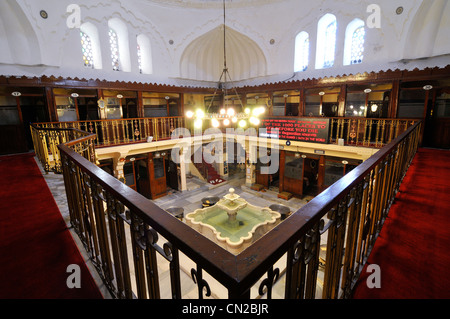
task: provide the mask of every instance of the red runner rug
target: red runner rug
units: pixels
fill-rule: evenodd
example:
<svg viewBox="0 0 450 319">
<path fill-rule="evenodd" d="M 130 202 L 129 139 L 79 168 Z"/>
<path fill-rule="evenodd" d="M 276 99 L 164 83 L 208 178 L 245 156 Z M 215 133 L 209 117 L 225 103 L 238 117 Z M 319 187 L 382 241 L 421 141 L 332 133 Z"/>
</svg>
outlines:
<svg viewBox="0 0 450 319">
<path fill-rule="evenodd" d="M 53 197 L 34 159 L 34 153 L 20 155 L 0 156 L 0 299 L 94 299 L 103 298 L 84 261 L 65 223 Z M 67 272 L 67 267 L 73 264 L 78 265 L 80 269 L 80 288 L 68 288 L 67 279 L 73 283 L 74 270 Z"/>
<path fill-rule="evenodd" d="M 367 288 L 366 279 L 373 273 L 366 271 L 367 265 L 363 270 L 360 278 L 354 290 L 354 299 L 450 299 L 450 277 L 449 273 L 450 255 L 450 151 L 420 148 L 416 155 L 405 177 L 378 238 L 368 259 L 368 264 L 377 264 L 380 268 L 381 288 Z"/>
</svg>

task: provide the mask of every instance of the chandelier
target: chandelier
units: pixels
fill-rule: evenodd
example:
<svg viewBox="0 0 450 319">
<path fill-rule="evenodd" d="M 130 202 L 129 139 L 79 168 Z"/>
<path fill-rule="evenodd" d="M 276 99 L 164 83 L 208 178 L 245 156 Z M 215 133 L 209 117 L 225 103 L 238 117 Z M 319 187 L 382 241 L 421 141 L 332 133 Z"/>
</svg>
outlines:
<svg viewBox="0 0 450 319">
<path fill-rule="evenodd" d="M 259 116 L 265 113 L 265 106 L 257 106 L 252 108 L 244 106 L 240 97 L 235 88 L 227 67 L 226 50 L 226 23 L 225 25 L 226 13 L 225 0 L 223 0 L 223 50 L 224 62 L 223 69 L 218 82 L 218 85 L 208 106 L 206 112 L 201 109 L 196 109 L 195 111 L 189 110 L 185 113 L 186 117 L 194 120 L 194 129 L 202 129 L 204 121 L 209 120 L 212 127 L 216 128 L 223 127 L 229 127 L 234 124 L 242 128 L 253 125 L 256 126 L 260 124 Z M 239 111 L 235 111 L 234 107 L 229 107 L 228 88 L 227 79 L 231 85 L 231 89 L 238 99 Z M 219 111 L 211 113 L 210 110 L 216 96 L 220 89 L 223 93 L 223 104 Z"/>
</svg>

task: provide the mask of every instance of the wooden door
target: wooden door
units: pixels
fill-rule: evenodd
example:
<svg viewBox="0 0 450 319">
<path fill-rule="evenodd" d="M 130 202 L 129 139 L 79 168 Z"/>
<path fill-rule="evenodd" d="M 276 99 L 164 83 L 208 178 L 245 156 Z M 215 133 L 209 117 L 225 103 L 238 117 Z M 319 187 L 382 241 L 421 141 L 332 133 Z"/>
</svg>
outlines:
<svg viewBox="0 0 450 319">
<path fill-rule="evenodd" d="M 425 123 L 423 145 L 426 146 L 435 148 L 450 149 L 450 87 L 435 90 L 431 95 L 432 97 L 428 103 L 427 113 Z"/>
<path fill-rule="evenodd" d="M 154 199 L 167 195 L 167 192 L 165 162 L 163 157 L 155 158 L 153 154 L 149 154 L 149 166 L 148 164 L 149 169 L 150 185 L 151 198 Z"/>
<path fill-rule="evenodd" d="M 27 146 L 25 133 L 23 125 L 22 114 L 19 105 L 19 98 L 6 94 L 0 97 L 0 155 L 19 153 L 28 151 L 28 146 Z"/>
<path fill-rule="evenodd" d="M 295 154 L 290 152 L 286 152 L 284 167 L 283 172 L 283 177 L 280 169 L 280 186 L 281 184 L 281 178 L 283 178 L 283 190 L 297 196 L 301 197 L 303 194 L 303 182 L 302 184 L 303 177 L 303 173 L 304 159 L 301 157 L 295 157 Z M 282 191 L 280 188 L 280 192 Z"/>
<path fill-rule="evenodd" d="M 166 181 L 167 179 L 167 186 L 175 190 L 178 190 L 178 169 L 177 164 L 172 161 L 173 160 L 166 159 L 165 161 L 166 177 L 167 175 Z"/>
</svg>

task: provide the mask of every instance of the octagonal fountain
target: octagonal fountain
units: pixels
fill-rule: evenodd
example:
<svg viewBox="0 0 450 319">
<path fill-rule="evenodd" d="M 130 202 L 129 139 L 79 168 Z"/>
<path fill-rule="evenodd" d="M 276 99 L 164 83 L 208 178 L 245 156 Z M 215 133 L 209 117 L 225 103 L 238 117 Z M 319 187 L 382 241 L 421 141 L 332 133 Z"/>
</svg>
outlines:
<svg viewBox="0 0 450 319">
<path fill-rule="evenodd" d="M 230 188 L 228 193 L 213 206 L 195 210 L 185 216 L 187 224 L 208 238 L 234 254 L 238 254 L 277 225 L 280 221 L 281 217 L 280 213 L 274 211 L 267 207 L 259 207 L 252 205 L 236 194 L 234 189 Z"/>
</svg>

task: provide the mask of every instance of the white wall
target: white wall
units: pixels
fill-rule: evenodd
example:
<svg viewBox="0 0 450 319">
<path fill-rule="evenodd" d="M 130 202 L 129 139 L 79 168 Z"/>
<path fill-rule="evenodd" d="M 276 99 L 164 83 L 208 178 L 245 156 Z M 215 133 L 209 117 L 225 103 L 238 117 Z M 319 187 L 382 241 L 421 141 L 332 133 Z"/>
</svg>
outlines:
<svg viewBox="0 0 450 319">
<path fill-rule="evenodd" d="M 185 50 L 195 41 L 223 24 L 222 1 L 193 0 L 189 3 L 179 0 L 102 0 L 93 2 L 89 0 L 5 0 L 0 2 L 0 43 L 3 51 L 0 55 L 0 75 L 34 76 L 49 75 L 75 78 L 98 79 L 196 86 L 209 86 L 214 79 L 215 74 L 188 73 L 189 79 L 181 79 L 180 67 L 188 63 L 200 63 L 193 59 L 183 61 Z M 239 85 L 257 85 L 262 83 L 292 79 L 315 78 L 393 69 L 410 69 L 449 65 L 450 41 L 442 41 L 450 32 L 450 6 L 447 0 L 377 0 L 343 0 L 339 1 L 325 0 L 260 0 L 256 6 L 256 0 L 227 0 L 226 25 L 238 34 L 237 39 L 250 38 L 262 56 L 259 60 L 265 60 L 264 75 L 259 72 L 257 78 L 235 78 Z M 70 14 L 66 12 L 67 5 L 77 3 L 81 10 L 81 23 L 90 22 L 96 26 L 101 39 L 102 69 L 88 69 L 83 67 L 78 29 L 69 29 L 65 23 Z M 372 2 L 380 6 L 381 28 L 366 28 L 364 62 L 358 65 L 344 65 L 344 43 L 346 25 L 356 18 L 366 21 L 371 14 L 365 11 Z M 337 19 L 337 47 L 334 67 L 320 70 L 314 68 L 317 30 L 317 21 L 326 13 L 333 13 Z M 130 65 L 129 72 L 112 72 L 108 36 L 108 20 L 118 18 L 127 25 L 129 37 L 129 51 Z M 307 31 L 310 37 L 310 62 L 307 71 L 294 73 L 294 60 L 295 38 L 300 31 Z M 136 37 L 139 33 L 146 35 L 150 41 L 152 60 L 152 74 L 140 74 L 137 60 Z M 246 52 L 235 50 L 230 51 L 229 61 L 239 61 Z M 255 76 L 253 70 L 240 69 L 239 76 Z M 211 50 L 203 40 L 206 53 L 217 54 L 217 49 Z M 39 15 L 40 10 L 47 10 L 48 18 L 43 20 Z M 403 14 L 397 15 L 396 8 L 403 5 Z M 242 63 L 239 68 L 251 68 L 251 63 Z M 221 71 L 222 65 L 216 66 Z"/>
</svg>

